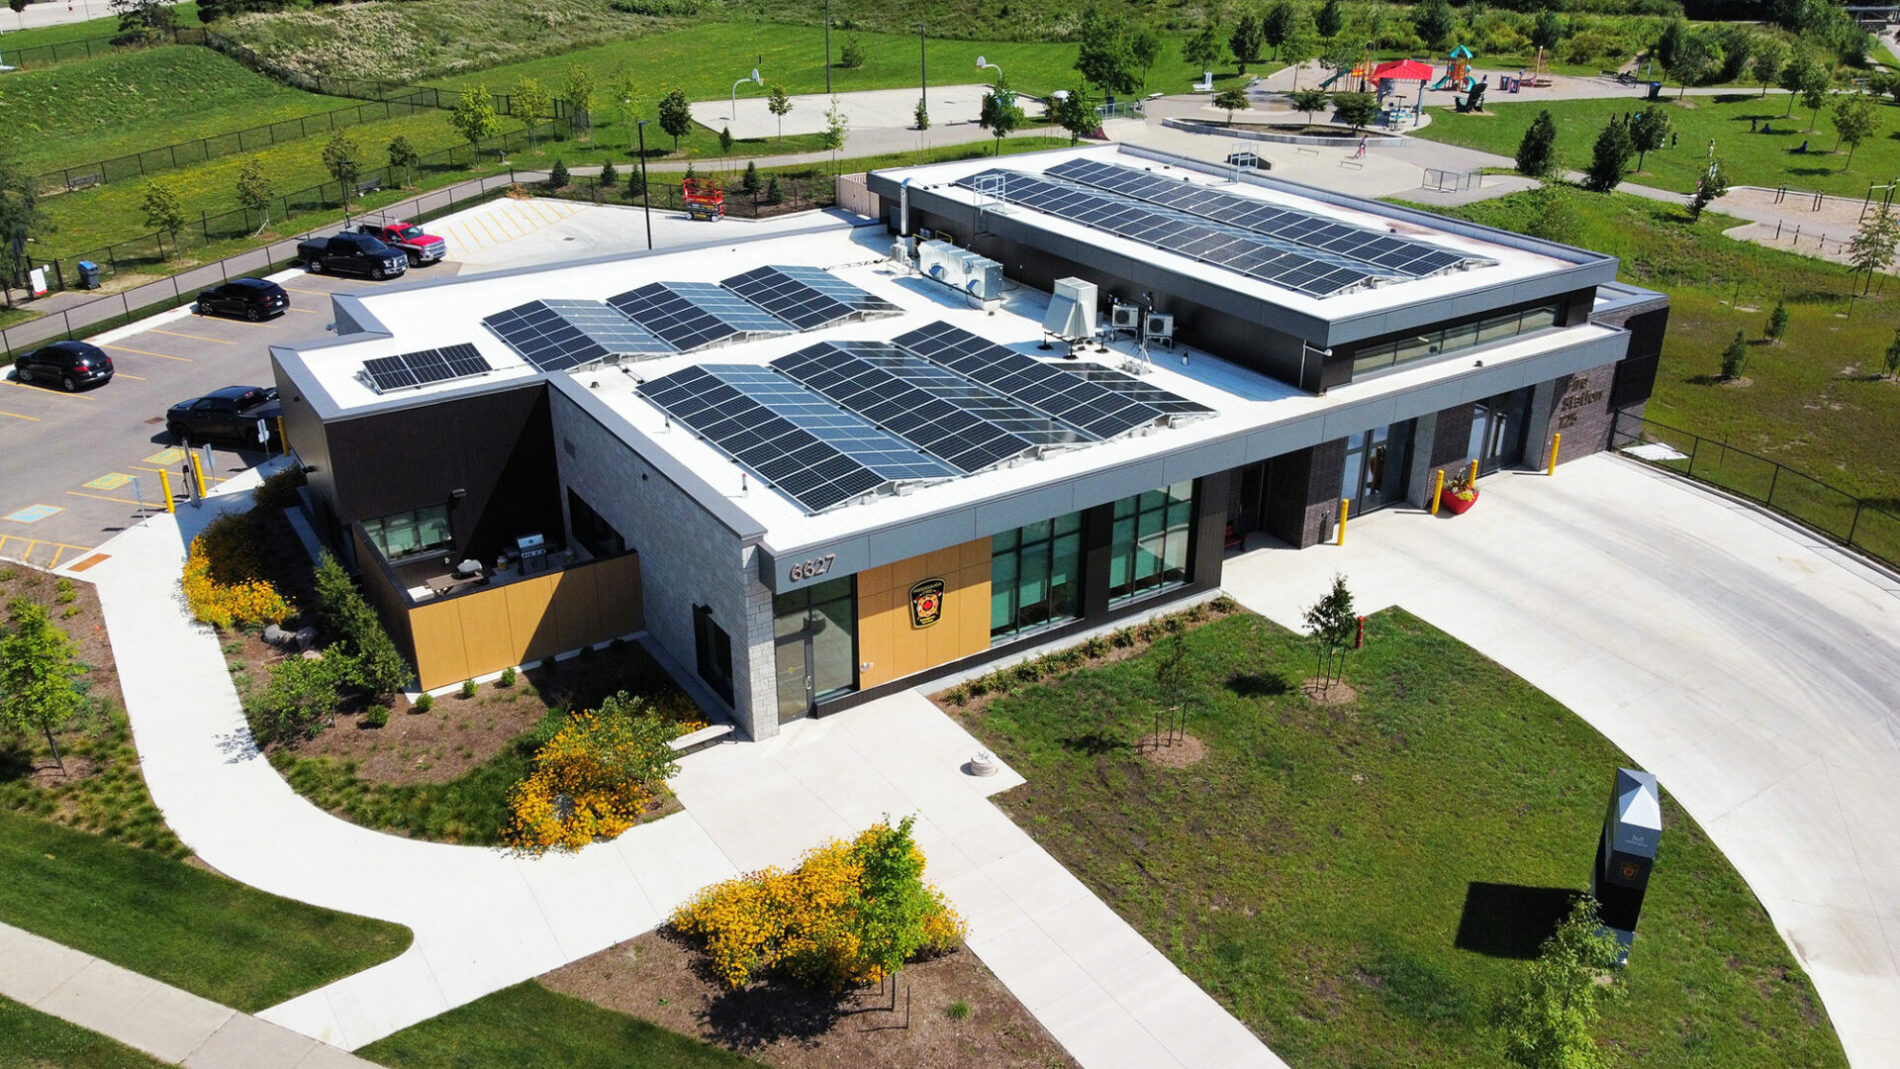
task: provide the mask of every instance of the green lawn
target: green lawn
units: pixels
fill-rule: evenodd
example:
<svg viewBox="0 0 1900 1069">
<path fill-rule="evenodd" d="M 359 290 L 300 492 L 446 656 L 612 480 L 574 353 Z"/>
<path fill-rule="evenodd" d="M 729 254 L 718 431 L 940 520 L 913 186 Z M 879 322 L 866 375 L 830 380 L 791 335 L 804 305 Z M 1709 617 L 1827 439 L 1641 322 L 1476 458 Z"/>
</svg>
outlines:
<svg viewBox="0 0 1900 1069">
<path fill-rule="evenodd" d="M 1874 112 L 1880 128 L 1849 159 L 1844 147 L 1837 153 L 1831 112 L 1824 110 L 1808 133 L 1811 114 L 1795 100 L 1793 118 L 1784 117 L 1792 100 L 1786 93 L 1762 98 L 1749 91 L 1731 95 L 1677 98 L 1667 93 L 1665 111 L 1679 139 L 1679 147 L 1648 153 L 1643 170 L 1630 176 L 1627 181 L 1685 193 L 1693 191 L 1697 176 L 1708 166 L 1707 144 L 1712 137 L 1733 183 L 1824 192 L 1853 197 L 1866 195 L 1870 183 L 1887 183 L 1900 174 L 1900 109 L 1890 102 L 1877 105 Z M 1581 171 L 1589 165 L 1593 143 L 1609 118 L 1645 106 L 1634 91 L 1625 98 L 1539 102 L 1487 97 L 1485 115 L 1457 115 L 1450 107 L 1431 107 L 1432 123 L 1416 132 L 1420 137 L 1512 156 L 1529 125 L 1541 109 L 1549 109 L 1558 127 L 1558 155 L 1564 166 Z M 1750 121 L 1771 124 L 1775 133 L 1750 132 Z M 1812 151 L 1805 154 L 1795 151 L 1805 141 Z"/>
<path fill-rule="evenodd" d="M 118 26 L 116 16 L 83 21 L 22 29 L 15 29 L 25 21 L 8 10 L 0 12 L 0 57 L 10 50 L 78 41 L 110 39 L 118 34 Z M 171 4 L 179 26 L 200 26 L 195 0 Z M 60 0 L 39 0 L 34 6 L 55 4 Z"/>
<path fill-rule="evenodd" d="M 1565 708 L 1469 648 L 1398 609 L 1369 618 L 1365 649 L 1352 656 L 1345 677 L 1359 692 L 1354 708 L 1314 707 L 1295 688 L 1314 668 L 1308 641 L 1248 613 L 1189 631 L 1189 731 L 1207 743 L 1206 761 L 1183 769 L 1157 768 L 1131 749 L 1157 702 L 1150 654 L 1023 688 L 970 717 L 972 729 L 1029 782 L 998 797 L 1014 820 L 1293 1066 L 1502 1066 L 1498 1038 L 1486 1025 L 1486 1013 L 1546 931 L 1535 918 L 1587 883 L 1614 769 L 1630 759 Z M 1609 1011 L 1597 1034 L 1633 1066 L 1845 1066 L 1841 1049 L 1809 984 L 1750 891 L 1700 829 L 1665 793 L 1665 828 L 1622 1003 Z"/>
<path fill-rule="evenodd" d="M 1769 457 L 1857 496 L 1900 502 L 1900 452 L 1868 444 L 1893 442 L 1900 431 L 1900 384 L 1873 377 L 1900 324 L 1900 284 L 1885 278 L 1883 292 L 1849 305 L 1846 295 L 1857 281 L 1844 266 L 1725 238 L 1719 232 L 1741 221 L 1712 215 L 1693 225 L 1673 206 L 1622 194 L 1607 196 L 1576 192 L 1571 197 L 1585 223 L 1578 245 L 1616 255 L 1622 259 L 1621 278 L 1670 293 L 1672 308 L 1660 369 L 1647 413 L 1651 419 Z M 1445 210 L 1449 214 L 1518 231 L 1529 226 L 1526 197 L 1512 196 Z M 1739 329 L 1754 341 L 1745 373 L 1754 383 L 1745 389 L 1716 385 L 1721 353 Z M 1782 345 L 1759 344 L 1769 311 L 1784 294 L 1790 309 L 1790 328 Z"/>
<path fill-rule="evenodd" d="M 356 1052 L 362 1057 L 394 1069 L 468 1069 L 503 1066 L 518 1069 L 694 1069 L 759 1065 L 734 1054 L 646 1022 L 548 989 L 531 980 L 493 994 L 385 1038 Z"/>
<path fill-rule="evenodd" d="M 412 937 L 404 927 L 308 906 L 264 893 L 178 861 L 17 814 L 0 812 L 0 920 L 242 1011 L 252 1013 L 394 957 L 407 947 Z"/>
<path fill-rule="evenodd" d="M 9 1069 L 49 1069 L 56 1066 L 62 1069 L 155 1069 L 168 1064 L 56 1017 L 36 1011 L 20 1003 L 0 997 L 0 1066 Z"/>
</svg>

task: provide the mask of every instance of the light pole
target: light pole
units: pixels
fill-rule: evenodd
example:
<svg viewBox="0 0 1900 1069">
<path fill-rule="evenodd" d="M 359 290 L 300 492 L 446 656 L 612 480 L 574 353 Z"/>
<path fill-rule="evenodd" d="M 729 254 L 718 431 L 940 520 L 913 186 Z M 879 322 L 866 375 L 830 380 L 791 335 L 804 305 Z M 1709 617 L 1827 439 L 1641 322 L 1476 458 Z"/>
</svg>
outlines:
<svg viewBox="0 0 1900 1069">
<path fill-rule="evenodd" d="M 926 24 L 921 22 L 919 26 L 920 40 L 920 70 L 921 102 L 926 114 L 928 109 L 927 100 L 927 55 Z"/>
<path fill-rule="evenodd" d="M 732 91 L 730 121 L 736 121 L 736 91 L 738 86 L 750 82 L 756 84 L 762 84 L 760 71 L 755 67 L 748 77 L 739 79 L 733 84 Z"/>
<path fill-rule="evenodd" d="M 994 70 L 996 74 L 997 86 L 1000 87 L 1000 82 L 1003 75 L 1002 68 L 998 65 L 989 62 L 982 56 L 978 56 L 976 67 L 980 70 L 987 69 Z"/>
<path fill-rule="evenodd" d="M 825 59 L 825 67 L 827 79 L 827 96 L 832 94 L 832 69 L 829 31 L 830 27 L 829 11 L 830 7 L 830 0 L 826 0 L 824 15 Z"/>
<path fill-rule="evenodd" d="M 648 183 L 644 149 L 644 126 L 651 120 L 641 119 L 635 124 L 639 142 L 639 159 L 642 189 L 643 207 L 647 237 L 647 245 L 650 252 L 653 247 L 650 210 L 650 187 Z"/>
</svg>

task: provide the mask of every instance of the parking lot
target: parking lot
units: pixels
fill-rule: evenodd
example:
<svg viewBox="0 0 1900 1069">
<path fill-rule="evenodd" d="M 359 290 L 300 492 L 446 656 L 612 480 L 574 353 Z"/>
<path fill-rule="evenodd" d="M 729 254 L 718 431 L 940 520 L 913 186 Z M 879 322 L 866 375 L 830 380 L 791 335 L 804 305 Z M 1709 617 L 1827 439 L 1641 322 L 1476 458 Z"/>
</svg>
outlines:
<svg viewBox="0 0 1900 1069">
<path fill-rule="evenodd" d="M 305 274 L 294 270 L 271 276 L 289 291 L 292 306 L 284 315 L 261 323 L 196 315 L 184 308 L 90 339 L 111 357 L 116 372 L 110 383 L 68 394 L 55 386 L 19 383 L 10 368 L 0 383 L 0 453 L 10 458 L 0 485 L 0 556 L 44 566 L 73 563 L 87 551 L 139 519 L 142 511 L 164 509 L 160 472 L 168 472 L 173 493 L 183 494 L 185 451 L 174 446 L 164 426 L 164 413 L 174 403 L 228 385 L 272 385 L 267 346 L 324 337 L 330 322 L 329 294 L 395 284 Z M 206 482 L 227 478 L 261 461 L 265 453 L 218 442 Z M 407 280 L 433 279 L 456 273 L 458 265 L 446 262 L 418 269 Z"/>
</svg>

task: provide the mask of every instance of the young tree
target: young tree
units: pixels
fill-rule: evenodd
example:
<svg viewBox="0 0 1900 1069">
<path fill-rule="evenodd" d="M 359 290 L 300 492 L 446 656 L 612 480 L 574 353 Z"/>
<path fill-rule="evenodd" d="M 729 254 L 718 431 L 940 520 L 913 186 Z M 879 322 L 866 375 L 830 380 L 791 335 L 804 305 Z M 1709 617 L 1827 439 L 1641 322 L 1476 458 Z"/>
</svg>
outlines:
<svg viewBox="0 0 1900 1069">
<path fill-rule="evenodd" d="M 1240 73 L 1245 74 L 1245 59 L 1259 60 L 1259 48 L 1264 44 L 1273 48 L 1277 57 L 1296 19 L 1296 8 L 1291 0 L 1275 0 L 1254 25 L 1253 50 L 1244 59 L 1235 47 L 1236 59 L 1242 59 Z M 1230 40 L 1230 48 L 1235 45 Z M 1237 26 L 1236 35 L 1240 32 Z"/>
<path fill-rule="evenodd" d="M 245 162 L 236 181 L 235 191 L 238 202 L 247 213 L 253 212 L 259 215 L 259 225 L 256 232 L 260 233 L 268 226 L 270 205 L 276 194 L 274 183 L 264 171 L 259 157 L 254 156 Z"/>
<path fill-rule="evenodd" d="M 1687 36 L 1677 50 L 1674 65 L 1668 68 L 1671 74 L 1675 75 L 1679 83 L 1679 98 L 1685 93 L 1688 86 L 1706 81 L 1721 63 L 1721 55 L 1710 35 L 1702 33 L 1694 33 Z"/>
<path fill-rule="evenodd" d="M 1226 55 L 1226 50 L 1219 38 L 1217 27 L 1210 21 L 1183 45 L 1182 54 L 1184 59 L 1194 69 L 1210 73 Z"/>
<path fill-rule="evenodd" d="M 1608 1069 L 1609 1057 L 1596 1043 L 1591 1033 L 1601 1014 L 1600 1004 L 1621 998 L 1621 975 L 1615 972 L 1618 951 L 1614 937 L 1599 931 L 1594 900 L 1581 898 L 1534 960 L 1524 964 L 1518 986 L 1507 995 L 1496 1011 L 1495 1022 L 1503 1033 L 1505 1059 L 1521 1069 Z"/>
<path fill-rule="evenodd" d="M 718 137 L 722 156 L 730 155 L 732 147 L 735 142 L 728 125 L 722 127 Z"/>
<path fill-rule="evenodd" d="M 392 138 L 386 149 L 389 167 L 392 175 L 401 184 L 407 185 L 413 177 L 415 168 L 420 164 L 420 155 L 405 136 L 399 134 Z"/>
<path fill-rule="evenodd" d="M 770 205 L 776 205 L 781 203 L 783 199 L 783 192 L 779 177 L 774 173 L 768 179 L 765 197 L 766 203 Z"/>
<path fill-rule="evenodd" d="M 1779 87 L 1789 92 L 1788 103 L 1784 117 L 1790 117 L 1797 99 L 1804 101 L 1811 87 L 1818 87 L 1818 92 L 1824 92 L 1828 82 L 1825 70 L 1804 50 L 1797 49 L 1790 60 L 1782 68 L 1779 75 Z M 1818 96 L 1814 106 L 1818 107 L 1819 100 Z"/>
<path fill-rule="evenodd" d="M 1132 46 L 1131 28 L 1125 20 L 1103 15 L 1091 5 L 1083 14 L 1078 30 L 1078 52 L 1074 67 L 1086 81 L 1098 87 L 1106 94 L 1134 94 L 1142 87 L 1140 63 Z"/>
<path fill-rule="evenodd" d="M 1661 107 L 1652 105 L 1634 115 L 1629 125 L 1631 141 L 1638 153 L 1637 171 L 1641 171 L 1647 152 L 1659 149 L 1666 144 L 1670 130 L 1670 120 Z"/>
<path fill-rule="evenodd" d="M 1568 187 L 1547 178 L 1538 188 L 1526 192 L 1531 205 L 1527 233 L 1534 237 L 1563 244 L 1573 244 L 1580 239 L 1583 229 L 1583 218 L 1574 203 Z"/>
<path fill-rule="evenodd" d="M 78 712 L 83 700 L 73 681 L 85 671 L 77 662 L 72 640 L 51 621 L 44 607 L 18 596 L 8 603 L 9 631 L 0 634 L 0 722 L 20 732 L 41 731 L 62 773 L 65 769 L 53 732 Z"/>
<path fill-rule="evenodd" d="M 1320 36 L 1330 41 L 1338 35 L 1344 26 L 1344 19 L 1339 0 L 1325 0 L 1315 15 L 1315 25 Z"/>
<path fill-rule="evenodd" d="M 176 252 L 177 236 L 186 221 L 182 203 L 176 191 L 169 183 L 159 179 L 148 179 L 140 189 L 140 205 L 147 225 L 172 237 Z"/>
<path fill-rule="evenodd" d="M 1740 378 L 1747 362 L 1748 354 L 1745 332 L 1739 329 L 1735 336 L 1723 352 L 1721 360 L 1721 378 L 1732 381 Z"/>
<path fill-rule="evenodd" d="M 1765 329 L 1765 337 L 1770 340 L 1778 342 L 1784 337 L 1789 323 L 1789 314 L 1785 304 L 1785 300 L 1778 300 L 1771 313 Z"/>
<path fill-rule="evenodd" d="M 1679 53 L 1690 33 L 1687 22 L 1681 16 L 1667 22 L 1659 36 L 1650 49 L 1650 55 L 1667 71 L 1674 72 Z"/>
<path fill-rule="evenodd" d="M 1311 18 L 1303 8 L 1295 8 L 1288 30 L 1279 50 L 1282 61 L 1294 68 L 1294 80 L 1292 88 L 1297 89 L 1302 66 L 1316 55 L 1319 43 Z"/>
<path fill-rule="evenodd" d="M 1308 116 L 1309 123 L 1313 114 L 1331 109 L 1333 97 L 1324 90 L 1310 88 L 1302 90 L 1295 90 L 1289 96 L 1290 106 L 1296 111 Z"/>
<path fill-rule="evenodd" d="M 1814 76 L 1803 87 L 1801 91 L 1802 105 L 1811 111 L 1810 124 L 1807 131 L 1812 131 L 1822 107 L 1826 100 L 1831 80 L 1826 70 L 1816 66 Z"/>
<path fill-rule="evenodd" d="M 834 95 L 828 109 L 825 114 L 826 126 L 822 134 L 822 144 L 825 149 L 831 152 L 833 172 L 836 173 L 837 154 L 844 146 L 849 130 L 848 117 L 842 112 L 840 103 Z M 1019 119 L 1021 114 L 1019 109 L 1017 113 Z"/>
<path fill-rule="evenodd" d="M 1535 177 L 1542 177 L 1556 169 L 1555 145 L 1557 134 L 1554 120 L 1548 109 L 1543 109 L 1528 127 L 1518 147 L 1515 158 L 1516 169 L 1523 174 Z"/>
<path fill-rule="evenodd" d="M 524 76 L 518 80 L 510 95 L 511 114 L 522 121 L 532 150 L 536 140 L 536 120 L 550 112 L 553 104 L 552 94 L 534 78 Z"/>
<path fill-rule="evenodd" d="M 1309 636 L 1314 640 L 1317 653 L 1317 674 L 1326 690 L 1343 675 L 1344 656 L 1357 630 L 1357 618 L 1354 612 L 1353 599 L 1342 575 L 1336 574 L 1331 588 L 1327 595 L 1305 611 L 1304 620 Z"/>
<path fill-rule="evenodd" d="M 1848 245 L 1848 260 L 1857 270 L 1867 273 L 1867 285 L 1862 292 L 1871 287 L 1873 273 L 1890 267 L 1895 258 L 1896 244 L 1900 242 L 1900 219 L 1889 206 L 1883 204 L 1875 214 L 1864 222 Z"/>
<path fill-rule="evenodd" d="M 1066 96 L 1056 101 L 1050 115 L 1060 127 L 1070 134 L 1072 144 L 1095 133 L 1100 125 L 1098 102 L 1089 94 L 1085 83 L 1079 83 L 1067 91 Z"/>
<path fill-rule="evenodd" d="M 1530 42 L 1533 47 L 1539 47 L 1552 52 L 1567 34 L 1568 27 L 1562 15 L 1550 8 L 1545 8 L 1537 13 L 1530 35 Z"/>
<path fill-rule="evenodd" d="M 1456 26 L 1453 14 L 1446 0 L 1426 0 L 1414 9 L 1413 18 L 1415 29 L 1420 39 L 1433 49 L 1442 48 L 1453 34 Z"/>
<path fill-rule="evenodd" d="M 1854 152 L 1860 144 L 1872 136 L 1878 125 L 1878 117 L 1869 96 L 1859 93 L 1849 93 L 1836 99 L 1834 106 L 1834 121 L 1837 131 L 1837 150 L 1840 144 L 1846 144 L 1849 148 L 1848 158 L 1843 167 L 1843 171 L 1850 167 Z"/>
<path fill-rule="evenodd" d="M 500 122 L 491 97 L 484 84 L 464 88 L 459 95 L 457 104 L 448 117 L 452 127 L 471 145 L 471 159 L 478 157 L 481 142 L 500 133 Z"/>
<path fill-rule="evenodd" d="M 1378 117 L 1380 110 L 1379 104 L 1371 93 L 1342 92 L 1334 94 L 1332 99 L 1336 118 L 1347 123 L 1354 132 L 1374 121 Z"/>
<path fill-rule="evenodd" d="M 591 114 L 596 94 L 596 84 L 592 73 L 586 68 L 578 64 L 571 64 L 565 68 L 559 99 L 566 108 L 571 129 L 581 135 L 591 135 Z"/>
<path fill-rule="evenodd" d="M 6 291 L 6 281 L 22 282 L 26 278 L 30 264 L 25 252 L 28 239 L 36 233 L 54 229 L 38 205 L 37 182 L 34 176 L 11 160 L 0 157 L 0 263 L 6 268 L 0 271 L 0 292 Z"/>
<path fill-rule="evenodd" d="M 662 130 L 673 138 L 674 151 L 678 151 L 678 143 L 680 138 L 690 132 L 692 125 L 690 102 L 681 88 L 672 88 L 658 104 L 658 120 Z"/>
<path fill-rule="evenodd" d="M 748 161 L 741 182 L 741 190 L 749 195 L 757 196 L 762 187 L 762 183 L 755 161 Z"/>
<path fill-rule="evenodd" d="M 1237 22 L 1229 37 L 1228 46 L 1236 60 L 1239 74 L 1246 75 L 1248 62 L 1258 62 L 1264 37 L 1261 22 L 1251 14 L 1245 14 Z M 1282 3 L 1269 10 L 1269 17 L 1275 11 L 1287 7 Z M 1272 41 L 1277 50 L 1279 41 Z M 1281 40 L 1285 39 L 1282 31 Z"/>
<path fill-rule="evenodd" d="M 1779 38 L 1762 36 L 1756 40 L 1751 52 L 1749 68 L 1752 77 L 1761 84 L 1760 96 L 1764 98 L 1769 85 L 1777 80 L 1788 63 L 1790 54 L 1788 46 Z"/>
<path fill-rule="evenodd" d="M 923 879 L 925 860 L 912 835 L 915 816 L 906 816 L 894 827 L 885 824 L 872 828 L 854 844 L 854 851 L 862 865 L 855 932 L 859 958 L 882 975 L 893 975 L 931 941 L 931 918 L 943 909 Z"/>
<path fill-rule="evenodd" d="M 1024 120 L 1023 110 L 1016 104 L 1015 92 L 1008 88 L 1007 81 L 999 76 L 997 84 L 983 99 L 978 125 L 990 131 L 996 140 L 995 154 L 1000 156 L 1000 144 L 1002 139 L 1021 126 Z"/>
<path fill-rule="evenodd" d="M 360 146 L 340 130 L 326 143 L 321 152 L 321 159 L 326 171 L 340 184 L 342 203 L 346 211 L 356 192 L 356 187 L 361 168 Z"/>
<path fill-rule="evenodd" d="M 1145 89 L 1146 79 L 1158 59 L 1161 45 L 1160 36 L 1145 22 L 1132 23 L 1128 36 L 1129 49 L 1140 69 L 1140 81 Z"/>
<path fill-rule="evenodd" d="M 1173 741 L 1175 723 L 1185 721 L 1181 711 L 1189 674 L 1186 645 L 1182 635 L 1176 634 L 1154 645 L 1150 655 L 1154 657 L 1152 670 L 1155 684 L 1167 713 L 1169 741 Z M 1160 723 L 1164 710 L 1158 706 L 1156 710 L 1156 745 L 1162 732 Z"/>
<path fill-rule="evenodd" d="M 1594 142 L 1592 160 L 1586 173 L 1584 186 L 1595 192 L 1606 193 L 1614 189 L 1627 174 L 1630 156 L 1634 154 L 1634 147 L 1627 127 L 1620 119 L 1612 117 Z"/>
<path fill-rule="evenodd" d="M 1889 378 L 1900 378 L 1900 328 L 1897 328 L 1893 340 L 1886 349 L 1884 356 L 1884 367 Z"/>
<path fill-rule="evenodd" d="M 557 192 L 567 187 L 572 182 L 572 176 L 563 160 L 558 156 L 550 170 L 547 187 L 550 192 Z"/>
<path fill-rule="evenodd" d="M 1722 160 L 1719 157 L 1711 161 L 1705 172 L 1698 180 L 1698 186 L 1690 201 L 1691 220 L 1697 220 L 1706 208 L 1713 200 L 1726 195 L 1730 186 L 1730 179 Z"/>
<path fill-rule="evenodd" d="M 863 68 L 865 64 L 865 57 L 863 48 L 858 38 L 854 36 L 847 40 L 840 54 L 840 67 L 854 70 Z"/>
<path fill-rule="evenodd" d="M 778 125 L 778 138 L 782 141 L 782 127 L 783 117 L 793 109 L 793 105 L 782 85 L 773 85 L 768 100 L 768 109 L 776 118 Z M 927 128 L 927 122 L 920 123 L 919 129 Z M 922 112 L 923 102 L 920 98 L 918 111 Z"/>
<path fill-rule="evenodd" d="M 1228 114 L 1228 123 L 1232 125 L 1234 112 L 1238 110 L 1248 110 L 1251 106 L 1250 100 L 1245 90 L 1237 86 L 1224 89 L 1213 97 L 1212 103 L 1215 107 L 1226 110 Z"/>
<path fill-rule="evenodd" d="M 604 189 L 611 188 L 618 183 L 618 171 L 610 158 L 603 165 L 597 177 L 597 186 Z M 749 162 L 748 167 L 749 173 L 753 171 L 753 167 Z"/>
</svg>

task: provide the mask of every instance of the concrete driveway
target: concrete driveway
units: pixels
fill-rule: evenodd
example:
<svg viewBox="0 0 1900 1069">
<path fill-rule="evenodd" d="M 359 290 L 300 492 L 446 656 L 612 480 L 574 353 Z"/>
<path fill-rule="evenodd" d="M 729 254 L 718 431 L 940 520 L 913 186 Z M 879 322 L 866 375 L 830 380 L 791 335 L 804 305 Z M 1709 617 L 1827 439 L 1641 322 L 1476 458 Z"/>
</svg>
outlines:
<svg viewBox="0 0 1900 1069">
<path fill-rule="evenodd" d="M 1510 472 L 1483 481 L 1477 507 L 1456 519 L 1390 509 L 1351 524 L 1343 547 L 1256 551 L 1229 562 L 1224 586 L 1242 602 L 1291 628 L 1338 571 L 1347 577 L 1362 613 L 1396 603 L 1467 642 L 1561 701 L 1622 747 L 1696 818 L 1746 879 L 1815 985 L 1854 1066 L 1900 1066 L 1900 781 L 1900 582 L 1767 515 L 1624 459 L 1599 455 L 1565 465 L 1554 476 Z M 1656 879 L 1669 880 L 1669 842 L 1664 837 Z"/>
</svg>

